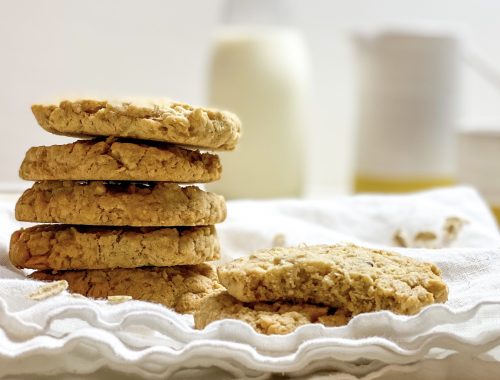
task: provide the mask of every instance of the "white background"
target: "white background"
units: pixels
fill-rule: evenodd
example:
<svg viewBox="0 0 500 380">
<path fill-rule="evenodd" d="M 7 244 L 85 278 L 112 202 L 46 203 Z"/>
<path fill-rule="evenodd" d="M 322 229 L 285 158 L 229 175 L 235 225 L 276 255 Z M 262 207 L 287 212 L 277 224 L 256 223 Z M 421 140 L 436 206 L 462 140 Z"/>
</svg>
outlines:
<svg viewBox="0 0 500 380">
<path fill-rule="evenodd" d="M 64 96 L 81 97 L 86 95 L 167 97 L 204 105 L 207 63 L 210 56 L 211 36 L 220 18 L 222 1 L 192 0 L 119 1 L 105 0 L 76 1 L 70 0 L 0 0 L 0 190 L 17 189 L 28 186 L 17 179 L 17 171 L 25 151 L 31 146 L 57 143 L 68 140 L 50 135 L 37 126 L 29 108 L 31 103 L 50 101 Z M 313 87 L 315 98 L 310 125 L 306 125 L 310 135 L 308 151 L 309 187 L 333 193 L 345 191 L 349 185 L 356 104 L 356 55 L 349 37 L 351 31 L 373 26 L 412 23 L 423 19 L 456 23 L 466 30 L 467 43 L 500 68 L 500 21 L 500 1 L 488 0 L 465 1 L 423 0 L 416 1 L 388 0 L 369 1 L 289 0 L 290 23 L 302 29 L 309 45 L 314 77 Z M 500 125 L 500 95 L 489 85 L 464 67 L 464 81 L 460 123 L 467 126 Z"/>
</svg>

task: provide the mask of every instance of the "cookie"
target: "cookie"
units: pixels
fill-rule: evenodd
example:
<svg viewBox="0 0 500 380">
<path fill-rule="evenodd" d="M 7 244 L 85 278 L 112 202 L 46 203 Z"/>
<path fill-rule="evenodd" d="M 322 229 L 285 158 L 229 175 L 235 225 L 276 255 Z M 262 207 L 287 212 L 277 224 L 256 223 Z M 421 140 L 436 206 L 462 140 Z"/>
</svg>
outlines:
<svg viewBox="0 0 500 380">
<path fill-rule="evenodd" d="M 215 155 L 164 144 L 151 142 L 141 142 L 133 140 L 120 140 L 109 138 L 108 139 L 80 140 L 70 144 L 33 147 L 28 150 L 21 165 L 19 173 L 20 177 L 26 180 L 119 180 L 142 181 L 164 181 L 182 183 L 208 182 L 218 180 L 222 171 L 219 157 Z"/>
<path fill-rule="evenodd" d="M 64 271 L 59 272 L 47 271 L 36 271 L 28 276 L 32 279 L 46 281 L 53 281 L 66 280 L 69 285 L 69 291 L 93 298 L 106 298 L 110 296 L 130 296 L 134 299 L 159 303 L 171 308 L 180 313 L 191 313 L 197 310 L 202 299 L 214 292 L 220 292 L 222 288 L 216 278 L 215 272 L 210 265 L 205 264 L 190 266 L 160 267 L 151 267 L 128 269 L 88 270 Z"/>
<path fill-rule="evenodd" d="M 165 101 L 160 101 L 152 103 L 111 102 L 107 100 L 63 100 L 59 104 L 43 105 L 37 104 L 32 106 L 32 111 L 41 127 L 50 132 L 56 134 L 76 137 L 95 136 L 111 136 L 149 140 L 201 147 L 218 150 L 234 150 L 240 135 L 241 123 L 235 115 L 229 112 L 194 107 L 177 102 Z"/>
<path fill-rule="evenodd" d="M 15 231 L 11 238 L 9 255 L 11 263 L 18 268 L 26 268 L 44 270 L 110 269 L 115 268 L 133 268 L 147 266 L 167 266 L 200 264 L 206 261 L 219 259 L 219 245 L 214 226 L 177 228 L 116 228 L 58 225 L 45 225 Z"/>
<path fill-rule="evenodd" d="M 313 323 L 320 323 L 330 327 L 346 325 L 350 318 L 348 314 L 338 309 L 332 309 L 328 307 L 308 304 L 291 304 L 282 302 L 268 303 L 256 303 L 244 304 L 233 297 L 226 292 L 219 292 L 207 297 L 202 301 L 199 309 L 194 314 L 195 328 L 202 329 L 212 322 L 223 319 L 235 319 L 240 320 L 250 325 L 258 332 L 262 334 L 287 334 L 292 332 L 297 328 L 302 325 Z"/>
<path fill-rule="evenodd" d="M 121 183 L 112 183 L 100 181 L 79 182 L 71 181 L 43 181 L 34 184 L 32 188 L 25 191 L 16 204 L 15 214 L 18 220 L 41 223 L 58 223 L 71 224 L 144 227 L 154 226 L 183 226 L 212 225 L 223 221 L 226 216 L 226 210 L 224 198 L 216 194 L 204 191 L 194 186 L 182 187 L 176 184 L 166 183 L 154 183 L 136 184 L 127 182 Z"/>
<path fill-rule="evenodd" d="M 349 245 L 321 245 L 292 248 L 275 248 L 258 251 L 248 257 L 241 258 L 218 267 L 219 279 L 231 295 L 243 302 L 274 301 L 283 300 L 326 305 L 345 310 L 353 314 L 382 310 L 389 310 L 399 314 L 414 314 L 420 311 L 423 307 L 436 302 L 443 302 L 447 300 L 448 290 L 440 275 L 440 271 L 434 264 L 421 262 L 395 253 Z"/>
</svg>

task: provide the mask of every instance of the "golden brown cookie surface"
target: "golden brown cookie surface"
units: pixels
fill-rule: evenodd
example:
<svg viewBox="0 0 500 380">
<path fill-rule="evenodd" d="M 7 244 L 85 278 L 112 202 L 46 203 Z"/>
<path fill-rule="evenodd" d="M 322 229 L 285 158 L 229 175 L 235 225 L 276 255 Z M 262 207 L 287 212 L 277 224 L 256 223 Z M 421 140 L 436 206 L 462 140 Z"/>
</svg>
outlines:
<svg viewBox="0 0 500 380">
<path fill-rule="evenodd" d="M 34 184 L 32 188 L 26 190 L 16 204 L 16 218 L 21 221 L 26 221 L 38 223 L 57 223 L 91 225 L 153 227 L 212 225 L 223 221 L 226 216 L 226 208 L 224 198 L 219 195 L 204 191 L 194 186 L 183 187 L 176 184 L 166 183 L 153 183 L 137 184 L 125 182 L 121 183 L 113 183 L 101 181 L 78 182 L 74 181 L 43 181 Z"/>
<path fill-rule="evenodd" d="M 206 261 L 217 260 L 219 256 L 219 245 L 214 226 L 175 228 L 127 228 L 97 227 L 58 225 L 42 225 L 16 231 L 12 236 L 9 254 L 10 260 L 15 267 L 43 270 L 68 270 L 91 269 L 132 268 L 147 266 L 165 266 L 201 264 Z"/>
<path fill-rule="evenodd" d="M 86 100 L 64 100 L 57 104 L 44 105 L 38 104 L 32 106 L 32 110 L 39 124 L 46 130 L 52 133 L 74 137 L 95 136 L 109 136 L 150 140 L 221 150 L 233 150 L 240 136 L 241 123 L 235 115 L 229 112 L 196 107 L 177 102 L 167 101 L 145 102 L 113 102 L 106 100 Z"/>
<path fill-rule="evenodd" d="M 275 248 L 258 251 L 248 257 L 241 258 L 218 267 L 218 273 L 220 281 L 232 296 L 243 302 L 274 301 L 282 300 L 327 305 L 345 310 L 354 314 L 380 310 L 389 310 L 401 314 L 415 314 L 425 306 L 447 300 L 448 290 L 440 275 L 440 271 L 434 264 L 421 262 L 395 253 L 349 245 L 322 245 L 291 248 Z"/>
<path fill-rule="evenodd" d="M 284 302 L 266 303 L 253 303 L 245 304 L 237 300 L 226 292 L 219 293 L 215 293 L 203 300 L 198 311 L 194 313 L 195 324 L 195 328 L 202 329 L 212 322 L 224 319 L 235 319 L 240 320 L 250 325 L 258 332 L 264 334 L 287 334 L 292 332 L 300 326 L 311 323 L 320 323 L 330 327 L 341 326 L 347 324 L 350 316 L 339 309 L 335 310 L 324 306 L 305 304 L 292 304 Z"/>
<path fill-rule="evenodd" d="M 211 266 L 207 264 L 202 264 L 193 266 L 157 267 L 127 269 L 88 270 L 62 271 L 58 272 L 44 271 L 35 271 L 29 277 L 33 279 L 44 281 L 53 281 L 66 280 L 69 285 L 69 291 L 93 298 L 106 298 L 110 296 L 130 296 L 134 299 L 159 303 L 171 308 L 180 313 L 192 313 L 198 309 L 201 301 L 207 296 L 222 289 Z"/>
<path fill-rule="evenodd" d="M 218 155 L 186 149 L 171 145 L 131 140 L 119 140 L 112 138 L 105 139 L 79 140 L 71 144 L 33 147 L 28 150 L 19 171 L 20 177 L 26 180 L 104 180 L 137 181 L 162 181 L 182 183 L 201 183 L 214 181 L 220 178 L 222 169 Z"/>
</svg>

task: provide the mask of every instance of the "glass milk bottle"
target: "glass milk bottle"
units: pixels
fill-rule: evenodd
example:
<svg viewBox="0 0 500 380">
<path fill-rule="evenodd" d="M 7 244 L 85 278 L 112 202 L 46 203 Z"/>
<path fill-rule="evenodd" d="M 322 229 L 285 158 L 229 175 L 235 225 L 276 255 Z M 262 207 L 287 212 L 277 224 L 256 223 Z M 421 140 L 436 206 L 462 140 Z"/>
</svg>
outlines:
<svg viewBox="0 0 500 380">
<path fill-rule="evenodd" d="M 298 197 L 304 192 L 305 173 L 304 126 L 309 98 L 309 68 L 305 43 L 299 31 L 291 28 L 276 25 L 276 20 L 282 13 L 282 3 L 278 1 L 272 2 L 265 0 L 237 0 L 226 3 L 226 17 L 229 23 L 220 27 L 215 36 L 212 59 L 209 74 L 209 104 L 215 107 L 230 110 L 238 115 L 243 125 L 241 141 L 235 151 L 221 154 L 223 173 L 221 180 L 207 186 L 211 190 L 222 194 L 228 198 L 253 198 Z"/>
</svg>

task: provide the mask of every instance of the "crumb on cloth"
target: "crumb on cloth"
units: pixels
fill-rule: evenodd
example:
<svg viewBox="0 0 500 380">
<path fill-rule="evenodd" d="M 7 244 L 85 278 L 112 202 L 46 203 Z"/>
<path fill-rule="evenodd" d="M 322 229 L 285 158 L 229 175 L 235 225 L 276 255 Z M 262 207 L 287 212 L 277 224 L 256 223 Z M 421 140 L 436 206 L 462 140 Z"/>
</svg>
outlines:
<svg viewBox="0 0 500 380">
<path fill-rule="evenodd" d="M 131 296 L 125 295 L 115 295 L 111 296 L 108 296 L 107 299 L 108 303 L 113 304 L 117 304 L 132 300 L 133 299 Z"/>
<path fill-rule="evenodd" d="M 450 216 L 444 220 L 441 231 L 422 230 L 415 233 L 412 239 L 409 238 L 407 232 L 400 228 L 395 231 L 392 238 L 394 245 L 398 247 L 409 248 L 443 248 L 447 247 L 456 240 L 458 239 L 460 233 L 465 225 L 469 223 L 467 220 L 454 216 Z"/>
<path fill-rule="evenodd" d="M 407 235 L 401 229 L 397 229 L 394 233 L 393 237 L 393 241 L 396 246 L 405 248 L 409 246 L 408 241 Z"/>
<path fill-rule="evenodd" d="M 46 284 L 39 286 L 37 290 L 29 294 L 28 297 L 33 300 L 42 300 L 59 294 L 68 288 L 68 282 L 64 280 L 59 280 L 61 281 L 56 281 Z"/>
<path fill-rule="evenodd" d="M 421 231 L 417 233 L 416 233 L 413 239 L 414 244 L 412 245 L 419 248 L 437 248 L 439 247 L 437 234 L 431 231 Z"/>
<path fill-rule="evenodd" d="M 445 221 L 443 227 L 444 238 L 448 243 L 457 239 L 459 234 L 462 230 L 464 226 L 469 223 L 467 220 L 457 217 L 448 217 Z"/>
</svg>

